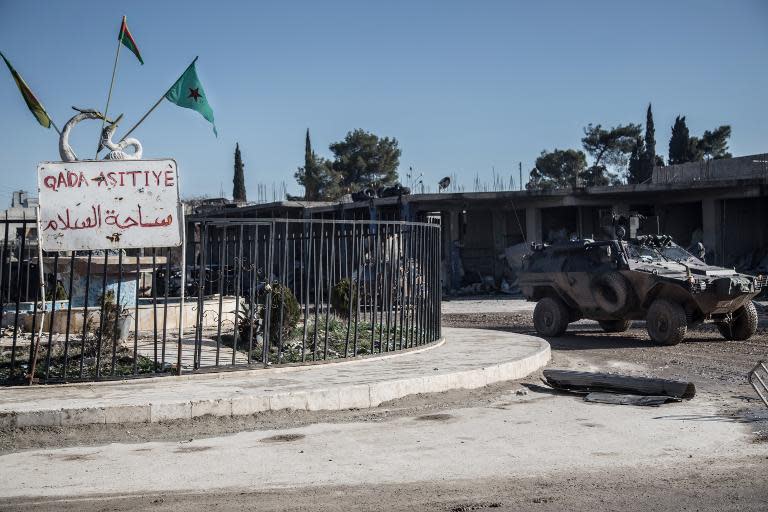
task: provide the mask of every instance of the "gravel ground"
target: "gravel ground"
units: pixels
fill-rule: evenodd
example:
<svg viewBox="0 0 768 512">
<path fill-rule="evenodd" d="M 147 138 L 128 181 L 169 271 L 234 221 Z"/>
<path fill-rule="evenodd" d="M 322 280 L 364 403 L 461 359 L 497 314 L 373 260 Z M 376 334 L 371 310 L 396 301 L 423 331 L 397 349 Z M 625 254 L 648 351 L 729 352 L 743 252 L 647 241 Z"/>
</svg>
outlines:
<svg viewBox="0 0 768 512">
<path fill-rule="evenodd" d="M 604 333 L 594 321 L 584 320 L 571 324 L 565 335 L 558 338 L 548 338 L 554 356 L 548 367 L 570 368 L 586 371 L 601 371 L 694 381 L 699 396 L 718 404 L 724 416 L 752 424 L 756 441 L 768 441 L 768 411 L 748 382 L 747 375 L 759 360 L 768 360 L 768 327 L 762 319 L 756 336 L 745 342 L 733 342 L 724 340 L 713 325 L 702 325 L 690 330 L 685 340 L 677 346 L 657 346 L 651 342 L 642 321 L 634 322 L 629 330 L 623 333 Z M 449 314 L 443 316 L 443 324 L 447 326 L 459 326 L 517 332 L 536 335 L 530 311 L 513 313 Z"/>
</svg>

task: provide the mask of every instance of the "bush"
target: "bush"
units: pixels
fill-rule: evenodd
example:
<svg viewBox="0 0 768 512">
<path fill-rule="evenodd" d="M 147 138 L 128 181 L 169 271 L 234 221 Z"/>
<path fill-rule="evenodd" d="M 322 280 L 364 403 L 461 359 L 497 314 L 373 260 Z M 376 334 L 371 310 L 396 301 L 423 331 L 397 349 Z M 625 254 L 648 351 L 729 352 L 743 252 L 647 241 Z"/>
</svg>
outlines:
<svg viewBox="0 0 768 512">
<path fill-rule="evenodd" d="M 99 308 L 89 313 L 85 320 L 84 337 L 80 357 L 91 358 L 100 357 L 103 366 L 112 360 L 113 347 L 120 351 L 119 343 L 121 332 L 120 326 L 123 320 L 130 315 L 128 309 L 116 303 L 115 294 L 113 290 L 107 290 L 105 294 L 98 297 Z M 96 313 L 100 314 L 102 318 L 96 318 Z"/>
<path fill-rule="evenodd" d="M 354 283 L 349 278 L 345 278 L 335 284 L 331 291 L 331 304 L 336 314 L 343 318 L 347 318 L 350 311 L 350 303 L 354 307 L 357 302 L 357 295 Z"/>
<path fill-rule="evenodd" d="M 258 335 L 262 333 L 262 317 L 261 313 L 262 307 L 256 304 L 252 309 L 247 300 L 243 299 L 237 314 L 237 325 L 239 341 L 249 343 L 249 333 L 254 340 Z"/>
<path fill-rule="evenodd" d="M 300 306 L 294 294 L 289 288 L 278 283 L 273 283 L 271 286 L 272 297 L 270 323 L 270 341 L 274 342 L 278 340 L 282 331 L 283 340 L 286 340 L 300 318 L 301 314 Z M 263 307 L 260 314 L 262 321 L 265 321 L 265 313 L 266 309 Z M 266 297 L 267 291 L 260 292 Z M 283 320 L 281 325 L 281 307 Z"/>
</svg>

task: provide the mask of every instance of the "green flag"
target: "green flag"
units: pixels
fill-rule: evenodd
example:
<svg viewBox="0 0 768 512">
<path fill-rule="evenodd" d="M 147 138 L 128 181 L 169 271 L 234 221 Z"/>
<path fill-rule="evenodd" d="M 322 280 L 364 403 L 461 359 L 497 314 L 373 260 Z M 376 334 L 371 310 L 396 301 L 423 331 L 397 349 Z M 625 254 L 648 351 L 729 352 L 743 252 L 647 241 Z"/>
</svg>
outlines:
<svg viewBox="0 0 768 512">
<path fill-rule="evenodd" d="M 0 51 L 0 56 L 5 62 L 26 104 L 31 112 L 42 127 L 50 128 L 52 122 L 48 114 L 42 104 L 36 97 L 23 79 Z"/>
<path fill-rule="evenodd" d="M 169 101 L 181 107 L 195 110 L 201 114 L 205 119 L 212 123 L 214 133 L 217 137 L 217 131 L 215 125 L 213 112 L 208 102 L 207 97 L 200 81 L 197 75 L 195 67 L 197 56 L 187 69 L 176 82 L 168 91 L 165 96 Z"/>
</svg>

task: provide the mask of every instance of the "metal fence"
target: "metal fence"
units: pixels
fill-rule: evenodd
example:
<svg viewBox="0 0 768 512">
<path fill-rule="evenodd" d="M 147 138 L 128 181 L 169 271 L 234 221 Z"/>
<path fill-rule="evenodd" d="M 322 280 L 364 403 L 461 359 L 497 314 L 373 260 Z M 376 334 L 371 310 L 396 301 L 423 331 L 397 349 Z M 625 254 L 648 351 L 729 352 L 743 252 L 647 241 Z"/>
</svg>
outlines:
<svg viewBox="0 0 768 512">
<path fill-rule="evenodd" d="M 2 335 L 0 339 L 0 383 L 15 384 L 30 382 L 60 382 L 113 379 L 329 360 L 407 349 L 440 339 L 440 225 L 391 221 L 361 221 L 211 218 L 195 220 L 188 231 L 186 275 L 182 276 L 181 252 L 178 248 L 43 254 L 46 301 L 40 297 L 38 252 L 35 220 L 0 221 L 0 232 L 6 234 L 0 249 L 0 307 L 2 311 Z M 180 298 L 183 287 L 187 302 Z"/>
<path fill-rule="evenodd" d="M 294 363 L 350 357 L 405 349 L 432 342 L 440 338 L 439 224 L 389 221 L 268 220 L 211 219 L 200 224 L 198 263 L 191 272 L 197 280 L 197 306 L 195 367 L 259 363 L 266 364 Z M 227 298 L 234 298 L 228 314 L 224 303 Z M 204 322 L 208 314 L 215 322 Z M 212 323 L 216 328 L 205 328 Z"/>
</svg>

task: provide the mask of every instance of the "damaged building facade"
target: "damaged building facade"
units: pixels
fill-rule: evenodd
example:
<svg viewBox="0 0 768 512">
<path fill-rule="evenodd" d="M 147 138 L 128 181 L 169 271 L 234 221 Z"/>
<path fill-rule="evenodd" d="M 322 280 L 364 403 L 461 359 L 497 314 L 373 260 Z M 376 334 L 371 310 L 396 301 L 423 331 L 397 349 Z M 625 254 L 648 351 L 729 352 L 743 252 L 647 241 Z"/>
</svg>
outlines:
<svg viewBox="0 0 768 512">
<path fill-rule="evenodd" d="M 631 222 L 631 230 L 637 234 L 658 232 L 671 235 L 678 244 L 686 248 L 701 241 L 706 251 L 707 262 L 755 273 L 768 273 L 768 154 L 655 168 L 650 182 L 644 184 L 541 190 L 465 193 L 417 194 L 344 203 L 288 201 L 242 207 L 223 208 L 205 214 L 209 216 L 266 218 L 306 218 L 438 221 L 442 224 L 442 253 L 443 285 L 446 292 L 514 291 L 516 266 L 529 244 L 579 238 L 606 239 L 612 236 L 615 219 L 643 219 L 640 223 Z"/>
</svg>

